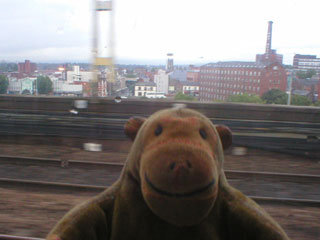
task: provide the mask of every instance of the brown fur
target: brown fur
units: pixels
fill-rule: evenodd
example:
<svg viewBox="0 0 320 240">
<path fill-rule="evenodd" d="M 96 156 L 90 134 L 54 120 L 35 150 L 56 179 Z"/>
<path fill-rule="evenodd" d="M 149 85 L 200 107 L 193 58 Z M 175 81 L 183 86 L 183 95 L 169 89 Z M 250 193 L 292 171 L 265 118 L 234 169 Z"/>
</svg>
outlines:
<svg viewBox="0 0 320 240">
<path fill-rule="evenodd" d="M 134 141 L 125 166 L 118 181 L 100 195 L 77 207 L 65 216 L 50 233 L 47 239 L 61 240 L 78 239 L 110 239 L 114 240 L 123 239 L 213 239 L 217 240 L 221 239 L 289 239 L 281 228 L 261 207 L 228 184 L 223 171 L 223 149 L 227 149 L 232 144 L 232 138 L 230 130 L 223 126 L 215 127 L 206 117 L 199 113 L 188 109 L 170 109 L 157 112 L 148 119 L 134 118 L 129 120 L 125 127 L 126 134 Z"/>
</svg>

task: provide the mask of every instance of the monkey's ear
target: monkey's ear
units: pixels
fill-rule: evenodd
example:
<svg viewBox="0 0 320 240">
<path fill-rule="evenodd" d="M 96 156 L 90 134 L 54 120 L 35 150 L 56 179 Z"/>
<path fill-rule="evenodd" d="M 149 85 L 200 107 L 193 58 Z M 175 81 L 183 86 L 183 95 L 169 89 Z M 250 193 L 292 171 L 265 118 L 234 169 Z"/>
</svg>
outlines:
<svg viewBox="0 0 320 240">
<path fill-rule="evenodd" d="M 133 141 L 135 138 L 140 128 L 146 119 L 141 117 L 131 117 L 127 122 L 124 127 L 124 131 L 127 137 L 128 137 Z"/>
<path fill-rule="evenodd" d="M 223 125 L 218 125 L 217 124 L 216 129 L 220 137 L 222 145 L 224 150 L 228 149 L 231 146 L 232 142 L 232 135 L 231 130 L 227 127 Z"/>
</svg>

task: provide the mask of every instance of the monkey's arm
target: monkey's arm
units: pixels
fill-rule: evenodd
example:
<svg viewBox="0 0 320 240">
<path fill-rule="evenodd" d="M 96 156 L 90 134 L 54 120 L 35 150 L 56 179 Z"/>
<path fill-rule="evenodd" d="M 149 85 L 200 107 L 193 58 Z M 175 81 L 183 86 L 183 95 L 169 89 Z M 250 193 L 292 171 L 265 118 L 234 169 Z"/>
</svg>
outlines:
<svg viewBox="0 0 320 240">
<path fill-rule="evenodd" d="M 280 226 L 268 213 L 252 200 L 244 195 L 239 191 L 230 187 L 227 192 L 222 195 L 224 195 L 227 212 L 228 237 L 230 239 L 240 239 L 273 240 L 289 240 L 288 236 Z"/>
<path fill-rule="evenodd" d="M 108 192 L 103 192 L 103 193 L 89 201 L 82 204 L 76 207 L 66 214 L 57 224 L 48 235 L 46 239 L 51 240 L 97 240 L 101 239 L 105 240 L 109 239 L 111 226 L 112 213 L 114 198 L 109 196 Z"/>
</svg>

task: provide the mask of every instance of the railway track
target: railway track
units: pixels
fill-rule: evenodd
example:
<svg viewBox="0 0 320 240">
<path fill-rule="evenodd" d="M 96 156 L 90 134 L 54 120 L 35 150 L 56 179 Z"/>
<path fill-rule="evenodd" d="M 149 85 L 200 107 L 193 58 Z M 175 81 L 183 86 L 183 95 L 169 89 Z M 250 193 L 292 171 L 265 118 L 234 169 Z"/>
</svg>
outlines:
<svg viewBox="0 0 320 240">
<path fill-rule="evenodd" d="M 120 172 L 124 165 L 123 163 L 109 162 L 103 162 L 85 161 L 58 159 L 28 157 L 0 155 L 0 163 L 23 165 L 51 166 L 59 167 L 64 168 L 71 168 L 94 169 L 106 169 L 112 168 Z M 241 179 L 250 178 L 262 180 L 274 180 L 275 178 L 280 181 L 293 181 L 301 183 L 311 183 L 320 184 L 320 175 L 302 174 L 281 173 L 267 172 L 250 171 L 230 170 L 224 170 L 225 173 L 228 179 Z"/>
<path fill-rule="evenodd" d="M 88 138 L 102 140 L 124 140 L 126 137 L 123 131 L 123 127 L 128 118 L 133 114 L 108 113 L 105 117 L 91 117 L 90 115 L 68 116 L 54 116 L 42 114 L 0 113 L 0 134 L 8 136 L 26 137 L 30 138 L 30 136 L 41 138 L 59 137 L 64 138 Z M 233 135 L 233 144 L 238 145 L 288 153 L 316 158 L 320 157 L 319 142 L 320 144 L 320 123 L 261 120 L 235 119 L 215 118 L 209 118 L 216 124 L 224 124 L 231 128 Z M 141 116 L 149 116 L 144 114 L 135 114 Z"/>
<path fill-rule="evenodd" d="M 45 240 L 42 238 L 36 238 L 30 237 L 26 237 L 11 235 L 6 235 L 0 234 L 0 240 Z"/>
<path fill-rule="evenodd" d="M 31 188 L 33 182 L 44 192 L 49 184 L 60 190 L 68 191 L 67 187 L 74 188 L 78 191 L 85 191 L 87 186 L 88 191 L 100 191 L 115 182 L 119 177 L 124 164 L 118 163 L 88 162 L 84 161 L 52 159 L 42 158 L 33 158 L 6 156 L 0 156 L 0 162 L 2 166 L 0 173 L 2 177 L 2 185 L 6 186 L 25 187 Z M 277 173 L 267 172 L 230 170 L 224 170 L 230 184 L 243 192 L 247 195 L 266 197 L 273 197 L 279 199 L 302 198 L 306 200 L 316 201 L 320 200 L 320 190 L 319 192 L 320 179 L 320 175 Z M 40 182 L 44 183 L 42 188 Z"/>
<path fill-rule="evenodd" d="M 43 191 L 47 191 L 52 192 L 56 191 L 69 192 L 96 192 L 98 193 L 103 191 L 109 186 L 102 186 L 88 185 L 76 184 L 56 183 L 52 182 L 36 181 L 16 179 L 12 179 L 0 178 L 0 186 L 9 188 L 16 187 L 23 187 L 24 190 L 33 189 L 37 189 Z M 317 200 L 286 198 L 265 197 L 261 196 L 247 196 L 259 203 L 264 204 L 276 204 L 295 205 L 313 207 L 320 207 L 320 201 Z"/>
<path fill-rule="evenodd" d="M 43 114 L 32 114 L 10 113 L 4 112 L 2 114 L 0 110 L 0 122 L 3 124 L 7 124 L 7 126 L 24 124 L 32 126 L 33 125 L 45 126 L 50 127 L 50 126 L 61 127 L 96 127 L 100 126 L 105 127 L 109 126 L 114 127 L 123 127 L 126 122 L 130 117 L 135 116 L 147 117 L 150 115 L 144 114 L 114 114 L 106 113 L 105 116 L 94 116 L 85 114 L 79 115 L 55 116 Z M 302 138 L 306 135 L 313 135 L 320 136 L 320 123 L 286 121 L 264 120 L 236 119 L 228 118 L 216 118 L 208 117 L 214 124 L 224 124 L 230 127 L 231 129 L 239 134 L 243 132 L 250 133 L 255 133 L 257 134 L 262 132 L 270 134 L 291 134 L 291 138 Z"/>
</svg>

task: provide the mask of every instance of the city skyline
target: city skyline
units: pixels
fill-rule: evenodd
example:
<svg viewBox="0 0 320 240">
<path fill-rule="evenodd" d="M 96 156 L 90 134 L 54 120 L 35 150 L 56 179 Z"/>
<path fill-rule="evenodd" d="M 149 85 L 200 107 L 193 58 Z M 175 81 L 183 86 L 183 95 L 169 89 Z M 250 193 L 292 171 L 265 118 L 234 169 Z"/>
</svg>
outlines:
<svg viewBox="0 0 320 240">
<path fill-rule="evenodd" d="M 305 54 L 320 55 L 320 35 L 311 27 L 313 22 L 317 22 L 317 8 L 319 4 L 316 0 L 298 1 L 290 0 L 278 2 L 273 0 L 266 2 L 248 0 L 242 1 L 209 2 L 201 0 L 196 3 L 190 1 L 174 2 L 166 0 L 155 2 L 142 0 L 132 1 L 114 1 L 115 9 L 115 56 L 117 64 L 165 64 L 166 54 L 170 52 L 174 53 L 175 64 L 204 64 L 209 62 L 226 61 L 255 61 L 255 55 L 264 53 L 266 42 L 268 21 L 274 21 L 272 48 L 284 56 L 284 64 L 292 64 L 294 54 Z M 2 0 L 1 17 L 0 25 L 2 32 L 0 39 L 0 60 L 12 61 L 16 62 L 28 59 L 34 62 L 91 62 L 91 15 L 92 11 L 91 0 L 76 1 L 48 0 L 11 1 Z M 108 52 L 108 45 L 100 47 L 104 52 Z M 104 16 L 100 16 L 103 21 L 109 20 Z M 107 36 L 101 36 L 105 43 Z"/>
</svg>

